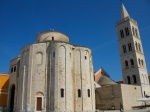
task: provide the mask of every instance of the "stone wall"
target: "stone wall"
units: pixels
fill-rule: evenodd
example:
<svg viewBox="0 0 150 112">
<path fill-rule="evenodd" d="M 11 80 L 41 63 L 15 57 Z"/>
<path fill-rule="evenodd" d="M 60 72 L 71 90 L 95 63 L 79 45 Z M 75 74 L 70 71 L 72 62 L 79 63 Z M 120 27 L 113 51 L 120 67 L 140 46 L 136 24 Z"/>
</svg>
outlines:
<svg viewBox="0 0 150 112">
<path fill-rule="evenodd" d="M 138 99 L 142 97 L 141 91 L 141 87 L 140 86 L 128 85 L 122 84 L 118 84 L 116 85 L 112 85 L 104 86 L 100 88 L 96 89 L 96 109 L 105 110 L 110 109 L 114 109 L 118 110 L 123 107 L 125 110 L 132 109 L 133 106 L 138 106 L 143 104 L 141 102 L 137 102 L 137 98 Z"/>
</svg>

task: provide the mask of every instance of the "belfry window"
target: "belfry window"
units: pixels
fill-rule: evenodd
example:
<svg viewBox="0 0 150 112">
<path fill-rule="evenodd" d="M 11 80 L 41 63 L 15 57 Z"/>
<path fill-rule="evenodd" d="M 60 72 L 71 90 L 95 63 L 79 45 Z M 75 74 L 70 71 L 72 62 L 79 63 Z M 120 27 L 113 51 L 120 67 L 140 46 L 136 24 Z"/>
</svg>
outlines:
<svg viewBox="0 0 150 112">
<path fill-rule="evenodd" d="M 13 73 L 13 67 L 11 67 L 11 73 Z"/>
<path fill-rule="evenodd" d="M 144 66 L 144 62 L 145 61 L 141 60 L 141 65 Z"/>
<path fill-rule="evenodd" d="M 16 66 L 14 66 L 14 72 L 16 72 Z"/>
<path fill-rule="evenodd" d="M 122 38 L 124 37 L 124 33 L 123 30 L 120 30 L 121 39 Z"/>
<path fill-rule="evenodd" d="M 127 70 L 128 68 L 128 62 L 129 61 L 125 60 L 125 66 Z"/>
<path fill-rule="evenodd" d="M 82 90 L 78 89 L 78 97 L 81 97 L 81 91 Z"/>
<path fill-rule="evenodd" d="M 141 64 L 140 61 L 140 59 L 138 59 L 139 66 Z"/>
<path fill-rule="evenodd" d="M 128 84 L 131 84 L 130 76 L 127 76 Z"/>
<path fill-rule="evenodd" d="M 132 27 L 132 31 L 133 35 L 135 35 L 134 28 L 135 27 Z"/>
<path fill-rule="evenodd" d="M 61 97 L 64 97 L 64 89 L 61 88 L 60 90 L 61 94 Z"/>
<path fill-rule="evenodd" d="M 135 27 L 135 35 L 137 38 L 138 34 L 137 29 Z"/>
<path fill-rule="evenodd" d="M 134 84 L 137 83 L 137 80 L 135 75 L 131 76 L 133 77 Z"/>
<path fill-rule="evenodd" d="M 139 43 L 138 45 L 138 49 L 141 53 L 141 47 Z"/>
<path fill-rule="evenodd" d="M 132 47 L 130 42 L 128 45 L 129 52 L 130 51 L 132 51 Z"/>
<path fill-rule="evenodd" d="M 132 69 L 134 67 L 134 63 L 133 59 L 130 59 Z"/>
<path fill-rule="evenodd" d="M 138 51 L 138 47 L 137 42 L 135 42 L 135 46 L 137 51 Z"/>
<path fill-rule="evenodd" d="M 121 46 L 123 47 L 123 53 L 126 53 L 126 46 L 125 45 Z"/>
<path fill-rule="evenodd" d="M 127 26 L 125 29 L 126 35 L 127 37 L 129 35 L 129 31 Z"/>
</svg>

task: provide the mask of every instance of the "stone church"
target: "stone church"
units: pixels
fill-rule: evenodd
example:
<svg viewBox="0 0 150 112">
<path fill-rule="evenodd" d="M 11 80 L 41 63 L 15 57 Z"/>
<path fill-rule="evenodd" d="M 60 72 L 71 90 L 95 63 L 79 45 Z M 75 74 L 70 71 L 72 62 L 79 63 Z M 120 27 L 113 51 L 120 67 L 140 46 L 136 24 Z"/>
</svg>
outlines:
<svg viewBox="0 0 150 112">
<path fill-rule="evenodd" d="M 9 70 L 10 78 L 9 88 L 8 105 L 9 109 L 10 107 L 10 112 L 32 112 L 30 111 L 39 112 L 43 111 L 48 112 L 95 112 L 95 107 L 98 109 L 120 109 L 120 105 L 122 105 L 124 109 L 129 109 L 133 106 L 141 105 L 141 103 L 137 103 L 137 99 L 145 96 L 150 94 L 150 88 L 146 64 L 139 31 L 137 22 L 130 17 L 128 13 L 123 4 L 122 3 L 121 19 L 116 23 L 116 27 L 118 38 L 122 70 L 123 80 L 123 84 L 118 84 L 114 81 L 110 79 L 109 75 L 103 70 L 101 69 L 93 75 L 93 66 L 91 50 L 86 47 L 74 45 L 69 43 L 69 37 L 62 33 L 55 31 L 48 31 L 40 33 L 36 36 L 37 42 L 26 46 L 22 48 L 20 56 L 15 58 L 10 61 L 10 72 Z M 97 83 L 103 87 L 97 88 L 95 91 L 94 84 L 94 78 Z M 95 94 L 96 96 L 96 102 L 95 99 Z"/>
<path fill-rule="evenodd" d="M 16 112 L 26 112 L 30 111 L 39 112 L 43 111 L 48 112 L 88 112 L 86 111 L 95 112 L 95 93 L 94 86 L 93 67 L 91 51 L 89 48 L 81 46 L 73 45 L 69 43 L 69 37 L 59 32 L 53 31 L 49 31 L 40 33 L 36 36 L 37 42 L 26 46 L 22 48 L 20 56 L 10 61 L 10 92 L 8 104 L 11 110 L 10 111 L 14 110 Z"/>
</svg>

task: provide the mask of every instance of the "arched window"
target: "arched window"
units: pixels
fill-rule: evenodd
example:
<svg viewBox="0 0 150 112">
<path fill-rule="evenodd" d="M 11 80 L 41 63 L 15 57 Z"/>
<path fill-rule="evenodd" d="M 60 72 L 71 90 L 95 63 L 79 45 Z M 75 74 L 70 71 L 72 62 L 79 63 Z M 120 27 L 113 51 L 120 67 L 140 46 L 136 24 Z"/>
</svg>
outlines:
<svg viewBox="0 0 150 112">
<path fill-rule="evenodd" d="M 141 53 L 141 47 L 139 43 L 138 45 L 138 49 Z"/>
<path fill-rule="evenodd" d="M 135 75 L 131 76 L 133 77 L 133 80 L 134 84 L 137 83 L 137 80 Z"/>
<path fill-rule="evenodd" d="M 16 72 L 16 66 L 14 66 L 14 72 Z"/>
<path fill-rule="evenodd" d="M 133 68 L 134 67 L 134 63 L 133 59 L 130 59 L 131 67 Z"/>
<path fill-rule="evenodd" d="M 141 65 L 144 66 L 144 63 L 142 59 L 141 61 Z"/>
<path fill-rule="evenodd" d="M 122 39 L 124 37 L 124 33 L 123 30 L 120 30 L 120 35 Z"/>
<path fill-rule="evenodd" d="M 85 57 L 85 61 L 87 59 L 86 55 Z"/>
<path fill-rule="evenodd" d="M 135 36 L 138 36 L 138 33 L 136 27 L 135 30 Z"/>
<path fill-rule="evenodd" d="M 87 90 L 88 97 L 90 97 L 90 89 Z"/>
<path fill-rule="evenodd" d="M 127 26 L 125 29 L 126 35 L 127 37 L 129 35 L 129 31 Z"/>
<path fill-rule="evenodd" d="M 11 67 L 11 73 L 13 73 L 13 67 Z"/>
<path fill-rule="evenodd" d="M 130 76 L 127 76 L 128 85 L 129 84 L 131 84 Z"/>
<path fill-rule="evenodd" d="M 127 70 L 128 68 L 128 62 L 129 61 L 125 60 L 125 66 Z"/>
<path fill-rule="evenodd" d="M 127 46 L 123 45 L 123 52 L 126 53 L 126 47 Z"/>
<path fill-rule="evenodd" d="M 64 89 L 62 88 L 60 89 L 61 95 L 61 97 L 64 97 Z"/>
<path fill-rule="evenodd" d="M 138 60 L 139 66 L 141 63 L 139 57 Z"/>
<path fill-rule="evenodd" d="M 130 42 L 128 45 L 128 50 L 131 51 L 132 51 L 132 47 Z"/>
<path fill-rule="evenodd" d="M 78 97 L 81 97 L 81 91 L 82 90 L 78 89 Z"/>
<path fill-rule="evenodd" d="M 132 31 L 133 35 L 135 35 L 134 28 L 132 25 Z"/>
<path fill-rule="evenodd" d="M 135 46 L 137 51 L 138 51 L 138 47 L 137 42 L 135 42 Z"/>
</svg>

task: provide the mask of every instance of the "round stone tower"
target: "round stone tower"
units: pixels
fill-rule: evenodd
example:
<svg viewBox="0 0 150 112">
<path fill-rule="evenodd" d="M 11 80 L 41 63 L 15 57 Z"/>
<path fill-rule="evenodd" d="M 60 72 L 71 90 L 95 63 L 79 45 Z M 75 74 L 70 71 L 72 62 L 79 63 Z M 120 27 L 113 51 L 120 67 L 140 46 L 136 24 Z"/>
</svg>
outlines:
<svg viewBox="0 0 150 112">
<path fill-rule="evenodd" d="M 69 44 L 69 37 L 59 32 L 53 31 L 48 31 L 40 33 L 36 36 L 37 42 L 33 44 L 25 46 L 26 47 L 22 48 L 20 63 L 20 70 L 19 75 L 17 80 L 18 88 L 16 91 L 15 111 L 19 111 L 23 112 L 32 111 L 39 112 L 43 111 L 50 112 L 87 112 L 85 111 L 95 112 L 95 98 L 94 83 L 93 72 L 92 57 L 91 50 L 88 48 L 75 45 Z"/>
</svg>

